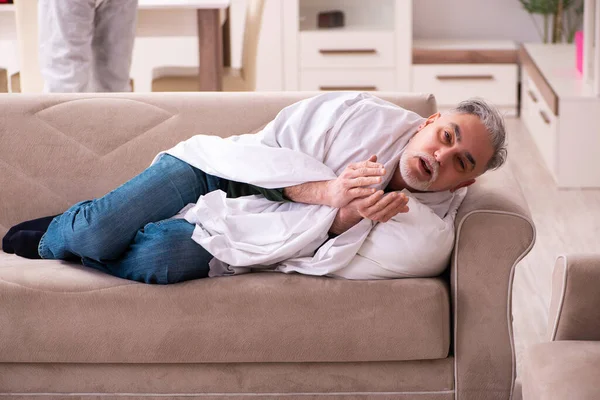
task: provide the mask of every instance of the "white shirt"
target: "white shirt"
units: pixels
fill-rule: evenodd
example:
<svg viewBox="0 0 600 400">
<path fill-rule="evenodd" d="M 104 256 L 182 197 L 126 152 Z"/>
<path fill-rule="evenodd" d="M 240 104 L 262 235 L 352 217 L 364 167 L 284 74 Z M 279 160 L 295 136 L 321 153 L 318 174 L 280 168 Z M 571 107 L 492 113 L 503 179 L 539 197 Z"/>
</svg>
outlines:
<svg viewBox="0 0 600 400">
<path fill-rule="evenodd" d="M 322 94 L 286 107 L 259 133 L 222 138 L 215 136 L 198 135 L 179 144 L 166 152 L 212 175 L 267 188 L 287 187 L 307 182 L 335 179 L 351 163 L 366 160 L 375 153 L 387 172 L 378 188 L 385 189 L 398 165 L 403 150 L 424 119 L 417 114 L 365 93 L 344 92 Z M 375 261 L 351 274 L 343 273 L 349 267 L 376 224 L 366 219 L 335 238 L 328 240 L 328 231 L 338 210 L 327 206 L 287 202 L 280 203 L 267 200 L 261 196 L 248 196 L 230 199 L 220 190 L 200 197 L 196 204 L 186 209 L 185 219 L 196 225 L 192 238 L 215 257 L 211 263 L 210 276 L 230 275 L 247 272 L 251 269 L 268 268 L 283 272 L 297 272 L 314 275 L 340 276 L 351 279 L 399 277 L 403 274 L 377 273 L 377 254 L 368 258 Z M 459 203 L 456 196 L 448 192 L 413 194 L 410 201 L 425 204 L 425 208 L 411 207 L 411 217 L 424 212 L 433 215 L 443 226 L 442 231 L 445 237 Z M 424 254 L 431 253 L 433 259 L 446 259 L 450 252 L 444 247 L 441 258 L 438 250 L 423 249 Z M 465 190 L 457 194 L 462 201 Z M 451 221 L 443 220 L 449 216 Z"/>
</svg>

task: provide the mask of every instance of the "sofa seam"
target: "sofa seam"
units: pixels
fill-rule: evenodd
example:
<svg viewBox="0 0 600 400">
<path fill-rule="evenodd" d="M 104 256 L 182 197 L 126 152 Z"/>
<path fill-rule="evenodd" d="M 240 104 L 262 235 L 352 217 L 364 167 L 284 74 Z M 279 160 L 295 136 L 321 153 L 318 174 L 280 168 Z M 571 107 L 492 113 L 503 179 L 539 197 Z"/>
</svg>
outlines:
<svg viewBox="0 0 600 400">
<path fill-rule="evenodd" d="M 456 390 L 442 390 L 438 391 L 393 391 L 371 392 L 370 391 L 362 392 L 291 392 L 287 393 L 273 392 L 252 392 L 248 393 L 240 392 L 221 392 L 199 393 L 126 393 L 122 392 L 112 393 L 78 392 L 69 393 L 59 392 L 9 393 L 0 393 L 0 397 L 7 396 L 97 396 L 101 397 L 108 396 L 131 397 L 137 396 L 158 397 L 156 398 L 165 397 L 169 398 L 174 397 L 186 397 L 231 396 L 266 396 L 271 397 L 275 396 L 279 397 L 290 396 L 313 396 L 317 395 L 324 396 L 344 396 L 349 395 L 353 396 L 360 395 L 398 395 L 417 394 L 421 395 L 434 394 L 452 394 Z"/>
<path fill-rule="evenodd" d="M 172 116 L 180 114 L 178 109 L 176 114 L 174 114 L 172 112 L 154 104 L 125 96 L 104 95 L 106 96 L 86 96 L 62 101 L 58 100 L 56 103 L 37 110 L 36 112 L 32 110 L 33 114 L 31 115 L 35 116 L 43 121 L 44 120 L 36 115 L 40 113 L 51 109 L 55 107 L 70 103 L 81 101 L 101 99 L 124 100 L 146 105 L 153 107 L 163 112 Z"/>
<path fill-rule="evenodd" d="M 561 255 L 557 258 L 562 258 L 564 263 L 564 272 L 562 280 L 563 280 L 561 290 L 559 302 L 557 306 L 557 310 L 555 319 L 553 322 L 553 326 L 550 341 L 555 341 L 559 324 L 560 318 L 562 314 L 564 303 L 566 296 L 566 290 L 568 274 L 568 263 L 569 261 L 567 255 Z"/>
<path fill-rule="evenodd" d="M 41 181 L 36 180 L 25 171 L 9 163 L 5 159 L 0 159 L 0 163 L 1 163 L 9 167 L 11 170 L 16 172 L 20 176 L 25 178 L 28 182 L 35 186 L 38 186 L 43 188 L 49 192 L 54 196 L 62 201 L 66 204 L 70 202 L 64 198 L 55 191 L 49 187 L 40 182 Z"/>
<path fill-rule="evenodd" d="M 457 264 L 458 253 L 457 251 L 463 225 L 468 218 L 475 214 L 493 214 L 513 216 L 527 222 L 531 228 L 533 236 L 530 244 L 515 260 L 511 268 L 509 276 L 509 283 L 507 299 L 507 319 L 509 336 L 509 340 L 511 347 L 511 384 L 509 400 L 513 399 L 514 390 L 516 375 L 516 358 L 512 325 L 512 291 L 515 267 L 531 250 L 535 244 L 537 233 L 532 219 L 516 212 L 511 212 L 499 210 L 481 209 L 471 211 L 462 217 L 459 223 L 455 240 L 453 263 Z M 454 384 L 455 399 L 458 399 L 459 388 L 458 381 L 458 372 L 457 331 L 458 310 L 457 306 L 458 288 L 458 267 L 453 281 L 456 295 L 452 297 L 453 319 L 454 326 L 453 328 L 454 350 Z"/>
<path fill-rule="evenodd" d="M 446 354 L 446 358 L 450 356 L 451 345 L 452 345 L 450 338 L 449 339 L 450 334 L 451 326 L 450 328 L 451 320 L 450 316 L 449 314 L 447 319 L 444 318 L 445 323 L 443 324 L 444 326 L 442 329 L 442 337 L 444 337 L 449 338 L 448 343 L 448 347 L 444 346 L 444 349 L 447 349 Z M 448 297 L 443 293 L 441 294 L 440 294 L 442 298 L 442 303 L 444 299 L 448 299 Z M 448 288 L 448 293 L 451 297 L 451 288 Z M 448 307 L 451 307 L 450 301 L 448 301 Z"/>
<path fill-rule="evenodd" d="M 129 283 L 125 283 L 117 286 L 113 286 L 104 288 L 73 292 L 63 291 L 58 291 L 38 289 L 29 287 L 13 282 L 8 281 L 0 277 L 0 281 L 9 285 L 17 286 L 24 289 L 38 292 L 51 293 L 58 293 L 66 295 L 69 294 L 73 294 L 90 293 L 114 289 L 122 287 L 136 285 L 141 284 L 136 282 Z"/>
</svg>

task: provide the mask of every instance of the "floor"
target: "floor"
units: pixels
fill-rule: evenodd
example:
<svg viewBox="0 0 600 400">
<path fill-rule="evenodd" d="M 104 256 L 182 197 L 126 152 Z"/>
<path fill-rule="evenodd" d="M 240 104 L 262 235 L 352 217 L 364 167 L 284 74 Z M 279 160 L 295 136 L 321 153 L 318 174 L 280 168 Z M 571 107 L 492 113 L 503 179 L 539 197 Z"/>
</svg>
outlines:
<svg viewBox="0 0 600 400">
<path fill-rule="evenodd" d="M 544 340 L 546 332 L 547 312 L 551 294 L 551 277 L 556 257 L 561 254 L 572 253 L 600 253 L 600 246 L 597 239 L 600 232 L 600 190 L 558 190 L 537 149 L 521 120 L 517 118 L 506 119 L 509 142 L 509 152 L 508 163 L 519 181 L 530 208 L 537 232 L 536 244 L 528 256 L 518 264 L 515 274 L 513 297 L 513 320 L 517 358 L 517 375 L 521 369 L 523 349 L 530 345 Z"/>
</svg>

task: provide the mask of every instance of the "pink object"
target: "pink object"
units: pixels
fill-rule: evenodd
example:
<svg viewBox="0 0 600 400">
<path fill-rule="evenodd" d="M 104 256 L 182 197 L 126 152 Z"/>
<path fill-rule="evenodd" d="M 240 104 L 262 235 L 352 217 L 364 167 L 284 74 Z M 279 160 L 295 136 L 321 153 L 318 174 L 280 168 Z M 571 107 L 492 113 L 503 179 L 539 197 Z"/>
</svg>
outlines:
<svg viewBox="0 0 600 400">
<path fill-rule="evenodd" d="M 575 34 L 576 56 L 576 67 L 579 72 L 582 73 L 583 61 L 583 31 L 577 31 Z"/>
</svg>

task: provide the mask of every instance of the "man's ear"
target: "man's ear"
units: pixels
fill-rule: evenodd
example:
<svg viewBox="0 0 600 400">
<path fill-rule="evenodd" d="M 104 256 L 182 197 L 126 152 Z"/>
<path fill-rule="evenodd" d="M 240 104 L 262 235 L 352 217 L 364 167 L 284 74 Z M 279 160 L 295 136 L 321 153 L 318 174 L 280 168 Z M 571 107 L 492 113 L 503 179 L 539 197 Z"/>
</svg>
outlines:
<svg viewBox="0 0 600 400">
<path fill-rule="evenodd" d="M 450 190 L 450 192 L 454 192 L 459 189 L 465 187 L 467 187 L 471 185 L 477 181 L 474 179 L 470 179 L 470 180 L 463 182 Z"/>
<path fill-rule="evenodd" d="M 440 117 L 442 115 L 438 112 L 434 114 L 433 114 L 427 118 L 427 120 L 422 123 L 418 128 L 418 130 L 420 130 L 432 123 Z"/>
</svg>

